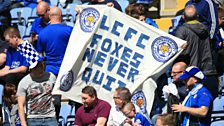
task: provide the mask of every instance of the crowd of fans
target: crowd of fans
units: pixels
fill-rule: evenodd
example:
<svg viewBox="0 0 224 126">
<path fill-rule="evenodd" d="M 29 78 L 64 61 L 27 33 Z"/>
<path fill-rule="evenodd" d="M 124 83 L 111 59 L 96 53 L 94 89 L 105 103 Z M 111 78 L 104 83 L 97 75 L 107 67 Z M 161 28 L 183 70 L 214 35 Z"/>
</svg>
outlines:
<svg viewBox="0 0 224 126">
<path fill-rule="evenodd" d="M 185 44 L 184 50 L 178 58 L 174 62 L 169 75 L 165 72 L 157 81 L 157 87 L 152 112 L 148 115 L 142 114 L 140 108 L 131 102 L 131 93 L 128 88 L 122 87 L 118 87 L 115 91 L 113 97 L 115 105 L 111 105 L 105 101 L 98 98 L 96 90 L 92 86 L 87 86 L 81 90 L 82 104 L 75 103 L 77 110 L 75 116 L 74 125 L 81 126 L 90 125 L 105 126 L 103 125 L 112 126 L 128 125 L 135 126 L 148 126 L 153 125 L 160 126 L 164 125 L 171 126 L 187 126 L 191 125 L 196 126 L 211 126 L 212 116 L 213 101 L 218 95 L 220 88 L 219 77 L 223 75 L 224 69 L 224 54 L 223 47 L 224 33 L 223 29 L 224 23 L 224 1 L 220 0 L 189 0 L 183 10 L 178 13 L 180 18 L 176 18 L 176 24 L 170 27 L 170 34 L 187 41 L 187 47 Z M 61 95 L 51 95 L 53 86 L 56 80 L 65 52 L 71 33 L 73 28 L 63 23 L 62 16 L 62 10 L 56 6 L 50 7 L 50 0 L 0 0 L 0 84 L 0 108 L 1 123 L 5 126 L 16 126 L 20 125 L 25 126 L 37 126 L 41 125 L 50 126 L 54 126 L 58 125 L 59 114 L 61 105 Z M 29 39 L 25 40 L 21 38 L 19 30 L 15 26 L 11 26 L 10 9 L 24 6 L 28 7 L 35 8 L 38 17 L 33 21 Z M 151 4 L 153 0 L 131 0 L 129 5 L 125 8 L 125 13 L 158 29 L 158 26 L 154 20 L 146 16 L 147 6 L 144 4 Z M 93 5 L 98 4 L 105 4 L 110 7 L 113 7 L 122 12 L 122 8 L 116 0 L 82 0 L 78 3 L 85 3 Z M 77 2 L 77 0 L 65 0 L 63 4 Z M 170 76 L 172 79 L 172 83 L 167 81 Z M 77 8 L 73 10 L 78 12 Z"/>
</svg>

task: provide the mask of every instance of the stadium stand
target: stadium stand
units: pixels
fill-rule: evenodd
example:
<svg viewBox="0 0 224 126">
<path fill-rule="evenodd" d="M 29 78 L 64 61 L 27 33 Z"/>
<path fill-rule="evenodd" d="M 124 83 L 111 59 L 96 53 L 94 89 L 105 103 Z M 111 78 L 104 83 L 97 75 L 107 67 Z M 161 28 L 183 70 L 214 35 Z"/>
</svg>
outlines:
<svg viewBox="0 0 224 126">
<path fill-rule="evenodd" d="M 125 8 L 129 5 L 129 1 L 127 0 L 116 0 L 120 5 L 122 9 L 123 12 L 125 12 Z"/>
<path fill-rule="evenodd" d="M 10 23 L 14 24 L 18 24 L 16 23 L 23 24 L 25 26 L 27 25 L 28 19 L 30 16 L 31 18 L 32 9 L 28 7 L 23 7 L 21 8 L 15 8 L 11 10 L 10 9 L 10 13 L 12 18 L 12 22 Z"/>
</svg>

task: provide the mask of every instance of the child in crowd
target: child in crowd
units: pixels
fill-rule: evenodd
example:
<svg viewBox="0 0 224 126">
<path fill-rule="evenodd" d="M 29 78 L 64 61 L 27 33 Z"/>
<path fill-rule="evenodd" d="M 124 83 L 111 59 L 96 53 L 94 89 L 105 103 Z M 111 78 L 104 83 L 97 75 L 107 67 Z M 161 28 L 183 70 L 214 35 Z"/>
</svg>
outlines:
<svg viewBox="0 0 224 126">
<path fill-rule="evenodd" d="M 134 105 L 132 102 L 127 102 L 129 103 L 125 104 L 122 110 L 122 111 L 127 118 L 125 121 L 125 123 L 128 123 L 133 126 L 150 126 L 150 122 L 149 121 L 142 113 L 138 112 L 137 113 Z"/>
<path fill-rule="evenodd" d="M 157 119 L 156 126 L 176 126 L 176 121 L 175 116 L 174 116 L 171 114 L 166 113 L 164 114 L 158 115 Z"/>
</svg>

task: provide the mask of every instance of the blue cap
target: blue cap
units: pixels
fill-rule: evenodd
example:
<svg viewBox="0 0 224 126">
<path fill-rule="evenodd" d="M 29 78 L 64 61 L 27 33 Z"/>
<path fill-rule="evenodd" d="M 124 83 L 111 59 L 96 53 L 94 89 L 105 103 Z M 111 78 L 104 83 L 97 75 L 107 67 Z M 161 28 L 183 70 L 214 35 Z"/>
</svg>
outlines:
<svg viewBox="0 0 224 126">
<path fill-rule="evenodd" d="M 191 66 L 187 68 L 184 72 L 178 79 L 179 80 L 183 80 L 187 79 L 191 77 L 195 77 L 202 80 L 205 80 L 207 78 L 205 76 L 199 68 L 195 66 Z"/>
</svg>

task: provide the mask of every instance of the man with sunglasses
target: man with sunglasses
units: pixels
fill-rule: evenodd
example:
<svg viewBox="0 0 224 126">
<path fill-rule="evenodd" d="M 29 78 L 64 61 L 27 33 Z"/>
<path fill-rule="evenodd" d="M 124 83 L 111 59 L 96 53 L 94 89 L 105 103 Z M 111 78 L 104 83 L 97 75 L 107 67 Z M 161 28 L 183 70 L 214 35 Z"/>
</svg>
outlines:
<svg viewBox="0 0 224 126">
<path fill-rule="evenodd" d="M 35 20 L 32 24 L 32 27 L 30 33 L 31 37 L 30 38 L 30 42 L 35 46 L 33 47 L 37 48 L 36 45 L 37 47 L 36 43 L 38 38 L 38 35 L 43 28 L 44 28 L 49 24 L 50 20 L 49 15 L 50 7 L 47 2 L 41 1 L 43 2 L 39 2 L 36 8 L 36 11 L 38 18 L 36 19 Z"/>
</svg>

